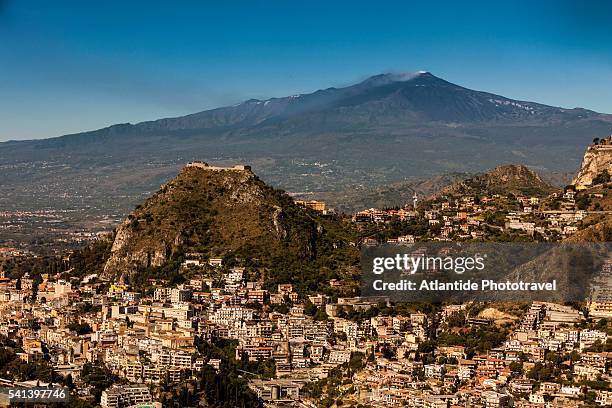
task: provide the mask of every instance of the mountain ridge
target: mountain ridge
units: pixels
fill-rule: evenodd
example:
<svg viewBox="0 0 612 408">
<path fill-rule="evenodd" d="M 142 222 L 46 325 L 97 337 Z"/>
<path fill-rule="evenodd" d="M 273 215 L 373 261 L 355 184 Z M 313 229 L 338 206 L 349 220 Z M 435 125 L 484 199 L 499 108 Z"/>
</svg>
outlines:
<svg viewBox="0 0 612 408">
<path fill-rule="evenodd" d="M 512 164 L 498 166 L 488 171 L 449 185 L 433 195 L 435 197 L 453 195 L 496 194 L 506 194 L 511 193 L 517 195 L 527 195 L 543 197 L 557 190 L 555 187 L 547 183 L 536 173 L 525 166 Z"/>
<path fill-rule="evenodd" d="M 323 109 L 351 106 L 353 104 L 368 102 L 364 97 L 363 92 L 378 88 L 378 92 L 375 96 L 396 96 L 395 92 L 406 93 L 407 88 L 424 87 L 434 84 L 439 87 L 459 92 L 468 92 L 478 94 L 491 104 L 480 116 L 476 116 L 471 120 L 512 119 L 503 117 L 503 113 L 514 115 L 522 113 L 524 117 L 537 114 L 553 113 L 558 115 L 569 114 L 586 117 L 600 115 L 611 116 L 583 108 L 565 108 L 509 98 L 483 91 L 475 91 L 452 83 L 437 77 L 426 71 L 420 71 L 416 73 L 386 73 L 372 76 L 359 83 L 345 87 L 321 89 L 310 93 L 264 99 L 250 99 L 234 105 L 224 106 L 175 117 L 169 117 L 135 123 L 120 123 L 94 130 L 63 135 L 50 138 L 8 142 L 14 143 L 42 141 L 63 138 L 73 138 L 79 135 L 106 133 L 110 136 L 135 131 L 153 132 L 194 130 L 215 128 L 229 130 L 237 126 L 253 126 L 264 124 L 266 120 L 273 118 L 286 119 L 298 114 L 313 113 Z M 454 117 L 434 116 L 427 119 L 448 121 Z M 500 114 L 496 115 L 491 112 L 499 107 Z M 483 104 L 483 101 L 471 101 Z"/>
<path fill-rule="evenodd" d="M 425 180 L 442 174 L 461 173 L 475 174 L 503 163 L 522 163 L 546 176 L 574 172 L 579 168 L 585 143 L 612 132 L 612 116 L 582 109 L 567 109 L 516 100 L 459 86 L 428 73 L 415 75 L 381 74 L 347 87 L 322 89 L 311 93 L 264 100 L 250 100 L 238 105 L 137 124 L 119 124 L 107 128 L 50 139 L 0 143 L 0 162 L 3 178 L 0 188 L 0 206 L 23 209 L 70 208 L 125 214 L 142 197 L 170 179 L 183 162 L 199 159 L 222 165 L 235 162 L 250 163 L 256 173 L 276 187 L 293 192 L 340 194 L 348 189 L 378 189 L 407 180 Z M 61 191 L 74 192 L 67 197 Z"/>
</svg>

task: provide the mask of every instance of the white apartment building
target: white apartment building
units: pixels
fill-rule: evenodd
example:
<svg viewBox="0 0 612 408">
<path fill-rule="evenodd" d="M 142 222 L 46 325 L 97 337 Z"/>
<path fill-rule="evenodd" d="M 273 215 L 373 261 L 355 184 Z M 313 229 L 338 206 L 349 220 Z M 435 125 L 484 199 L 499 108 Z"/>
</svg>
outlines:
<svg viewBox="0 0 612 408">
<path fill-rule="evenodd" d="M 121 408 L 133 405 L 152 402 L 152 397 L 149 388 L 144 385 L 137 385 L 119 386 L 115 385 L 110 388 L 102 392 L 101 399 L 101 404 L 102 408 Z"/>
</svg>

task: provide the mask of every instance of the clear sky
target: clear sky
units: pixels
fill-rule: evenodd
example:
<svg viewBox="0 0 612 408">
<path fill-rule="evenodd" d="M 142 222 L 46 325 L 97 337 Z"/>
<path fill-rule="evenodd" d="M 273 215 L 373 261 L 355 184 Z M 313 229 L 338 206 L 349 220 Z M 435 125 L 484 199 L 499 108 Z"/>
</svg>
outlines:
<svg viewBox="0 0 612 408">
<path fill-rule="evenodd" d="M 481 2 L 391 1 L 224 1 L 54 1 L 0 0 L 0 140 L 50 137 L 122 123 L 177 116 L 248 99 L 290 95 L 333 86 L 343 86 L 380 72 L 425 70 L 454 83 L 515 98 L 568 107 L 584 107 L 612 114 L 612 1 L 485 1 Z"/>
</svg>

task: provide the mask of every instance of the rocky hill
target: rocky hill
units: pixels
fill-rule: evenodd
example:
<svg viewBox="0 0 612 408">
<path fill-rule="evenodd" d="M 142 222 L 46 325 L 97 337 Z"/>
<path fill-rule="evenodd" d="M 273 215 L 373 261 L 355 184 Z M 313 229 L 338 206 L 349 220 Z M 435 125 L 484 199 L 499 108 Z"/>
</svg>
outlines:
<svg viewBox="0 0 612 408">
<path fill-rule="evenodd" d="M 455 183 L 443 189 L 433 196 L 456 195 L 501 194 L 506 194 L 511 193 L 517 195 L 540 196 L 546 196 L 557 189 L 546 182 L 537 174 L 523 165 L 503 165 L 495 168 L 489 171 Z"/>
<path fill-rule="evenodd" d="M 583 187 L 590 186 L 594 184 L 600 184 L 604 181 L 609 181 L 609 176 L 612 175 L 612 136 L 601 140 L 596 139 L 596 142 L 588 146 L 586 151 L 578 174 L 572 183 L 578 187 Z"/>
<path fill-rule="evenodd" d="M 227 262 L 239 260 L 261 267 L 272 267 L 277 263 L 297 265 L 301 262 L 308 262 L 314 266 L 319 258 L 349 246 L 347 232 L 338 225 L 339 221 L 332 218 L 323 218 L 316 213 L 298 206 L 283 192 L 267 186 L 247 167 L 219 168 L 200 164 L 185 166 L 177 177 L 162 186 L 160 190 L 135 209 L 117 229 L 110 257 L 105 264 L 104 275 L 110 277 L 163 267 L 169 263 L 184 259 L 185 255 L 196 253 L 203 258 L 223 258 Z"/>
</svg>

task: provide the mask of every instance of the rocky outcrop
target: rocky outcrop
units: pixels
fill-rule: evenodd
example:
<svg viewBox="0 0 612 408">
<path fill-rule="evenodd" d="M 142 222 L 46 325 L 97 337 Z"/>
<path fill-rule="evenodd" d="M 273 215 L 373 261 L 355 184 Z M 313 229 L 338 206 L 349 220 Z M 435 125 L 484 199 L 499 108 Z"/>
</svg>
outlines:
<svg viewBox="0 0 612 408">
<path fill-rule="evenodd" d="M 132 222 L 135 218 L 132 216 L 124 221 L 116 230 L 116 235 L 111 248 L 111 255 L 104 267 L 104 275 L 108 276 L 113 274 L 113 272 L 129 273 L 136 270 L 140 267 L 157 267 L 163 265 L 169 258 L 172 253 L 172 248 L 177 248 L 180 244 L 180 235 L 171 246 L 165 242 L 157 242 L 153 241 L 149 242 L 147 246 L 133 247 L 133 241 L 138 239 L 137 234 Z"/>
<path fill-rule="evenodd" d="M 612 176 L 612 136 L 611 136 L 588 146 L 583 159 L 582 164 L 577 176 L 571 183 L 577 187 L 587 187 L 592 185 L 596 177 L 606 172 Z"/>
<path fill-rule="evenodd" d="M 198 163 L 185 166 L 175 179 L 161 186 L 160 190 L 135 209 L 117 229 L 110 256 L 105 265 L 104 276 L 108 278 L 133 273 L 144 268 L 157 268 L 188 253 L 196 253 L 201 257 L 248 256 L 263 260 L 281 256 L 310 257 L 320 235 L 318 221 L 306 210 L 297 206 L 289 196 L 266 185 L 246 166 L 223 168 Z"/>
</svg>

